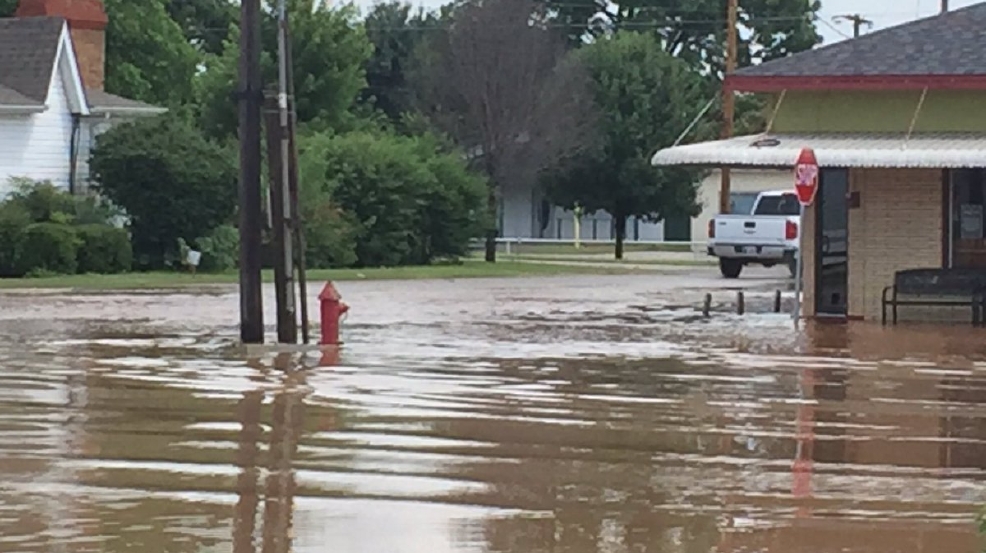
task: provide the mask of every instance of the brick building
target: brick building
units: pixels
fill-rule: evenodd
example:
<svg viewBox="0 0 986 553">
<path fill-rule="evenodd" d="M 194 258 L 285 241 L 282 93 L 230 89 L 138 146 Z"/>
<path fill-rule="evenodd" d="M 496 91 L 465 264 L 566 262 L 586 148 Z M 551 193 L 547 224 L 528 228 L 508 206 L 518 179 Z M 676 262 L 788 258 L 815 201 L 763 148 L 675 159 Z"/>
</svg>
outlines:
<svg viewBox="0 0 986 553">
<path fill-rule="evenodd" d="M 685 165 L 792 168 L 802 147 L 813 147 L 822 170 L 817 201 L 807 211 L 802 226 L 802 249 L 805 261 L 805 315 L 879 320 L 881 293 L 896 271 L 913 268 L 986 267 L 986 55 L 979 46 L 986 41 L 986 2 L 737 71 L 725 84 L 735 92 L 769 94 L 771 127 L 762 134 L 665 149 L 655 154 L 654 165 Z M 952 312 L 902 311 L 902 318 L 953 317 Z M 953 314 L 968 318 L 968 309 Z"/>
</svg>

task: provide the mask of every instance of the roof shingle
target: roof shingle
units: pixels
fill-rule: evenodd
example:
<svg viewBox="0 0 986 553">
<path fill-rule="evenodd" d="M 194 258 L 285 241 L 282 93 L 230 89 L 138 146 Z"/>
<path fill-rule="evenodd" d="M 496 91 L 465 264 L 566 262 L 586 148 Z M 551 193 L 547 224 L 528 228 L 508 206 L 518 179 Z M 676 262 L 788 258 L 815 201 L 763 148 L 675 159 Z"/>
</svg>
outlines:
<svg viewBox="0 0 986 553">
<path fill-rule="evenodd" d="M 32 18 L 0 18 L 0 85 L 14 91 L 41 105 L 46 101 L 59 43 L 58 38 L 65 24 L 64 18 L 56 17 L 36 17 Z"/>
<path fill-rule="evenodd" d="M 739 70 L 736 75 L 742 77 L 810 77 L 971 76 L 986 75 L 986 4 L 980 3 L 969 7 L 874 32 L 855 39 L 841 42 Z"/>
</svg>

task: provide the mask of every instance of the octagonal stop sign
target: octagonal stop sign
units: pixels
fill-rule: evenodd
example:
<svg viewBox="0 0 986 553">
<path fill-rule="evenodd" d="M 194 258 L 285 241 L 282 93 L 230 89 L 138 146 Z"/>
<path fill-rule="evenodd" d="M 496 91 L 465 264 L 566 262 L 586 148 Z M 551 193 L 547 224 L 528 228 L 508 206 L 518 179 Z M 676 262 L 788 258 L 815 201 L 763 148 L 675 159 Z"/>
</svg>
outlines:
<svg viewBox="0 0 986 553">
<path fill-rule="evenodd" d="M 801 151 L 795 167 L 795 188 L 800 202 L 803 206 L 808 207 L 813 203 L 818 190 L 819 174 L 819 169 L 815 155 L 812 149 L 806 148 Z"/>
</svg>

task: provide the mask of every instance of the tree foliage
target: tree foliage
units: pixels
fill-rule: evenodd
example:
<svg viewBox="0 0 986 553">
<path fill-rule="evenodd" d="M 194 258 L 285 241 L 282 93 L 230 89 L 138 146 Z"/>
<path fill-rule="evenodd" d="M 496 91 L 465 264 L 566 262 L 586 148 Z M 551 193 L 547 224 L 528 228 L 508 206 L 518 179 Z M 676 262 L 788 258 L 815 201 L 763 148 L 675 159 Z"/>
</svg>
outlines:
<svg viewBox="0 0 986 553">
<path fill-rule="evenodd" d="M 350 125 L 349 110 L 365 84 L 364 67 L 372 49 L 353 7 L 348 5 L 336 8 L 315 0 L 288 0 L 293 68 L 299 122 L 324 128 L 338 128 Z M 239 49 L 239 31 L 234 28 L 225 41 L 222 53 L 206 56 L 203 62 L 205 70 L 199 77 L 196 87 L 200 111 L 200 123 L 212 138 L 228 138 L 236 133 L 236 104 L 233 99 L 237 84 Z M 277 84 L 277 24 L 273 12 L 267 9 L 262 25 L 262 66 L 264 83 Z"/>
<path fill-rule="evenodd" d="M 653 33 L 667 52 L 688 62 L 696 69 L 720 71 L 723 66 L 727 8 L 727 0 L 627 0 L 608 4 L 603 10 L 595 0 L 544 0 L 555 15 L 556 21 L 568 29 L 571 40 L 580 42 L 589 36 L 599 37 L 619 30 L 634 30 Z M 741 0 L 739 8 L 739 23 L 746 32 L 740 32 L 739 60 L 740 66 L 782 57 L 811 48 L 822 40 L 814 25 L 820 5 L 819 0 Z"/>
<path fill-rule="evenodd" d="M 532 0 L 488 0 L 459 4 L 451 14 L 452 23 L 447 32 L 433 34 L 419 52 L 415 77 L 422 108 L 432 121 L 472 155 L 489 179 L 488 208 L 492 214 L 497 207 L 496 194 L 501 187 L 533 182 L 540 172 L 562 158 L 584 148 L 590 136 L 591 104 L 587 92 L 587 81 L 577 65 L 564 63 L 566 51 L 564 37 L 544 25 L 531 23 L 547 19 L 543 9 Z M 494 262 L 496 229 L 492 226 L 487 232 L 486 259 Z"/>
<path fill-rule="evenodd" d="M 593 95 L 600 119 L 597 127 L 601 142 L 597 148 L 566 161 L 548 180 L 550 194 L 558 204 L 572 208 L 579 205 L 588 213 L 605 210 L 615 218 L 617 233 L 617 258 L 621 258 L 627 218 L 633 216 L 659 221 L 674 215 L 697 215 L 695 183 L 698 175 L 685 169 L 650 167 L 650 157 L 656 147 L 670 146 L 702 107 L 704 80 L 684 62 L 669 55 L 651 33 L 620 32 L 610 39 L 601 40 L 578 51 L 576 58 L 591 75 Z M 698 129 L 699 135 L 708 130 Z"/>
<path fill-rule="evenodd" d="M 200 50 L 212 54 L 218 54 L 222 52 L 231 27 L 239 18 L 239 11 L 236 4 L 229 0 L 169 0 L 166 7 L 171 18 L 180 26 L 187 41 Z"/>
<path fill-rule="evenodd" d="M 304 204 L 320 205 L 320 213 L 334 206 L 349 215 L 354 229 L 356 258 L 360 266 L 387 266 L 428 263 L 436 259 L 466 255 L 471 240 L 482 233 L 485 191 L 484 181 L 469 172 L 461 155 L 440 153 L 437 142 L 426 137 L 414 138 L 359 132 L 323 139 L 324 177 L 305 192 Z"/>
<path fill-rule="evenodd" d="M 135 258 L 139 268 L 161 268 L 175 255 L 179 238 L 191 239 L 208 235 L 213 229 L 230 220 L 233 215 L 237 188 L 237 173 L 235 155 L 203 137 L 199 131 L 183 119 L 165 116 L 115 127 L 101 136 L 93 152 L 90 164 L 97 190 L 126 211 L 133 236 Z"/>
<path fill-rule="evenodd" d="M 193 99 L 192 80 L 196 73 L 200 57 L 197 51 L 186 39 L 182 29 L 168 14 L 165 0 L 145 0 L 138 3 L 131 0 L 105 0 L 105 6 L 109 20 L 106 36 L 106 89 L 112 93 L 158 105 L 175 106 L 185 104 Z"/>
</svg>

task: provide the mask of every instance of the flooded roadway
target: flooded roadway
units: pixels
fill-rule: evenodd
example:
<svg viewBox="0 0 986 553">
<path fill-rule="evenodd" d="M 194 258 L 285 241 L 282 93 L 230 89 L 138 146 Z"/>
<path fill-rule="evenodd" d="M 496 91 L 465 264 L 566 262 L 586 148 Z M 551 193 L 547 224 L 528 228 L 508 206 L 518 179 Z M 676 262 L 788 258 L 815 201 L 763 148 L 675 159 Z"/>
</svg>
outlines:
<svg viewBox="0 0 986 553">
<path fill-rule="evenodd" d="M 785 315 L 715 316 L 709 321 L 696 319 L 695 308 L 705 291 L 722 283 L 696 274 L 647 276 L 340 284 L 339 289 L 352 308 L 341 358 L 247 352 L 234 345 L 237 299 L 230 288 L 172 294 L 0 294 L 0 552 L 517 552 L 926 552 L 942 553 L 979 551 L 973 518 L 986 500 L 986 342 L 977 331 L 820 326 L 795 336 Z M 774 282 L 743 281 L 766 292 Z"/>
</svg>

